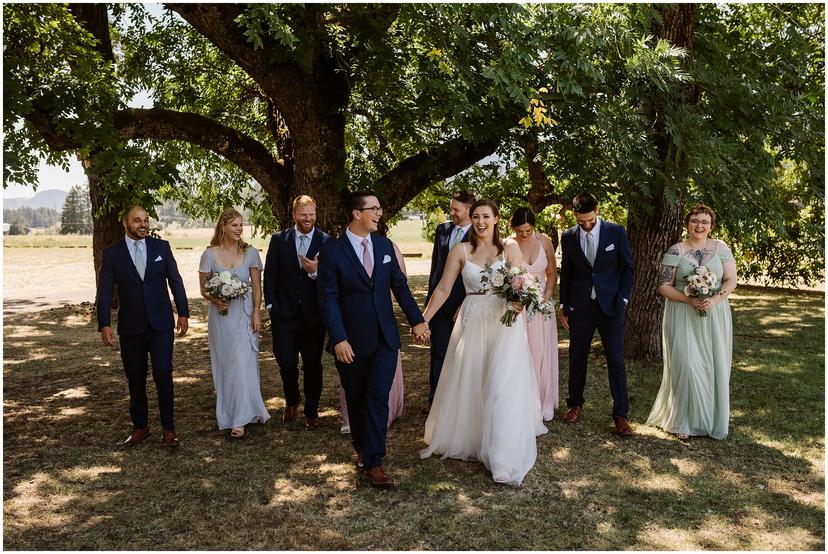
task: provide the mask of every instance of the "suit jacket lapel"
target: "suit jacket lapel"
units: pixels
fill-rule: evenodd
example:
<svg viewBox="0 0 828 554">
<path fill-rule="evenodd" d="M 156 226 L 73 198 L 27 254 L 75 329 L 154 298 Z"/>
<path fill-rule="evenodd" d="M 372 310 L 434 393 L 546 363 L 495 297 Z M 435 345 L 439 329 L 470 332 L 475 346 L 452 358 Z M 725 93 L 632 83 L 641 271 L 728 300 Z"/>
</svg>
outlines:
<svg viewBox="0 0 828 554">
<path fill-rule="evenodd" d="M 345 256 L 351 261 L 358 273 L 369 286 L 371 285 L 371 279 L 367 274 L 361 260 L 358 259 L 351 243 L 344 231 L 340 239 L 340 243 L 344 251 Z M 375 271 L 376 269 L 376 262 L 375 264 Z"/>
<path fill-rule="evenodd" d="M 372 234 L 371 240 L 372 242 L 372 253 L 374 265 L 372 278 L 374 282 L 377 282 L 377 272 L 387 264 L 382 263 L 383 259 L 378 252 L 378 241 L 376 236 Z"/>
<path fill-rule="evenodd" d="M 605 252 L 605 249 L 611 241 L 609 230 L 602 219 L 601 223 L 601 227 L 598 244 L 596 252 L 596 265 L 603 252 Z"/>
<path fill-rule="evenodd" d="M 321 241 L 321 237 L 320 232 L 318 228 L 314 228 L 313 237 L 308 248 L 307 255 L 308 258 L 311 259 L 318 253 Z"/>
<path fill-rule="evenodd" d="M 145 238 L 146 252 L 146 256 L 145 271 L 144 280 L 146 281 L 149 276 L 151 268 L 155 265 L 154 262 L 158 255 L 158 248 L 157 250 L 158 243 L 150 238 Z M 137 275 L 137 269 L 136 272 Z"/>
<path fill-rule="evenodd" d="M 121 243 L 119 248 L 124 259 L 124 263 L 128 266 L 131 273 L 136 280 L 140 281 L 141 279 L 138 273 L 133 260 L 130 254 L 129 249 L 126 238 L 124 238 Z"/>
</svg>

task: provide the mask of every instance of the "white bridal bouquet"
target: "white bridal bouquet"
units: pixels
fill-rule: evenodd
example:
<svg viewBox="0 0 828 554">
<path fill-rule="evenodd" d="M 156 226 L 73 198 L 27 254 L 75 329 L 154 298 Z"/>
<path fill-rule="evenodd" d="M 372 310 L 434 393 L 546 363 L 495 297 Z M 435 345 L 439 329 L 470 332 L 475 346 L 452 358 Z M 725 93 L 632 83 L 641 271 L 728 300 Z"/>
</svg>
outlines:
<svg viewBox="0 0 828 554">
<path fill-rule="evenodd" d="M 684 290 L 684 294 L 704 300 L 710 298 L 716 294 L 716 288 L 718 284 L 718 280 L 716 274 L 707 267 L 702 265 L 694 269 L 694 273 L 687 277 L 688 284 Z M 699 316 L 706 317 L 708 314 L 706 310 L 699 309 L 697 312 Z"/>
<path fill-rule="evenodd" d="M 223 271 L 219 273 L 213 273 L 205 283 L 205 289 L 211 295 L 228 302 L 234 299 L 245 295 L 251 288 L 250 283 L 241 280 L 239 276 L 229 271 Z M 228 315 L 227 309 L 218 312 L 222 315 Z"/>
<path fill-rule="evenodd" d="M 487 264 L 481 272 L 483 275 L 481 279 L 485 290 L 489 290 L 493 293 L 502 296 L 509 302 L 515 302 L 523 306 L 529 319 L 538 313 L 548 318 L 554 315 L 554 305 L 550 302 L 543 302 L 543 292 L 539 280 L 522 267 L 513 265 L 508 261 L 496 270 Z M 508 308 L 500 320 L 503 325 L 511 326 L 519 315 Z"/>
</svg>

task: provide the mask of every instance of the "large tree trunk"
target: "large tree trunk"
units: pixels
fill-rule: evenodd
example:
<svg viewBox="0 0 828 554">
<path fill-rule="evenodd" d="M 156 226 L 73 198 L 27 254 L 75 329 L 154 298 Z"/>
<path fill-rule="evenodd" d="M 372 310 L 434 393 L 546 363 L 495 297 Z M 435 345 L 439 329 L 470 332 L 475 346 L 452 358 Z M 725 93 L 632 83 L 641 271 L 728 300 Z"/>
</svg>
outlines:
<svg viewBox="0 0 828 554">
<path fill-rule="evenodd" d="M 656 291 L 659 285 L 659 266 L 666 247 L 677 242 L 681 235 L 683 203 L 679 202 L 674 204 L 670 203 L 662 196 L 653 213 L 647 213 L 639 204 L 630 210 L 628 218 L 628 235 L 632 251 L 634 255 L 635 284 L 626 317 L 627 322 L 625 333 L 626 357 L 633 358 L 655 360 L 661 357 L 661 323 L 664 300 Z"/>
<path fill-rule="evenodd" d="M 676 147 L 664 126 L 664 119 L 661 115 L 662 108 L 655 102 L 648 107 L 655 134 L 655 146 L 659 154 L 664 177 L 660 182 L 656 176 L 650 188 L 654 191 L 650 202 L 637 201 L 629 208 L 628 233 L 634 257 L 635 275 L 635 285 L 629 307 L 625 332 L 626 357 L 651 360 L 660 359 L 662 354 L 661 333 L 661 323 L 664 300 L 656 291 L 659 285 L 659 268 L 661 258 L 667 248 L 681 237 L 683 225 L 683 201 L 679 193 L 673 201 L 664 193 L 667 185 L 676 191 L 684 190 L 681 181 L 687 178 L 687 157 L 677 153 Z M 692 64 L 693 44 L 693 19 L 696 7 L 692 4 L 658 6 L 662 20 L 654 22 L 653 29 L 654 36 L 686 49 L 688 54 L 684 64 Z M 695 87 L 689 86 L 682 91 L 682 101 L 691 106 L 697 101 L 698 93 Z"/>
<path fill-rule="evenodd" d="M 93 260 L 95 271 L 96 286 L 98 285 L 103 251 L 123 238 L 125 232 L 117 208 L 106 204 L 105 185 L 102 176 L 92 171 L 92 157 L 81 159 L 89 186 L 89 193 L 92 210 L 93 222 Z M 113 291 L 113 308 L 118 307 L 117 287 Z"/>
</svg>

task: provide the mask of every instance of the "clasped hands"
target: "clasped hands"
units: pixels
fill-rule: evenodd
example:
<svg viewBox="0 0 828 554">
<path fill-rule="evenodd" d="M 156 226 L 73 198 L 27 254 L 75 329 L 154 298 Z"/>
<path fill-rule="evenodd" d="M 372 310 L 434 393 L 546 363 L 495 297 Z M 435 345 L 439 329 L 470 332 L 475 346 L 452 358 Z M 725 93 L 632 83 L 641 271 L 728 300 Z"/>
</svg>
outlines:
<svg viewBox="0 0 828 554">
<path fill-rule="evenodd" d="M 429 339 L 431 333 L 429 328 L 427 322 L 422 322 L 412 327 L 412 333 L 414 337 L 416 343 L 423 345 L 428 344 Z"/>
</svg>

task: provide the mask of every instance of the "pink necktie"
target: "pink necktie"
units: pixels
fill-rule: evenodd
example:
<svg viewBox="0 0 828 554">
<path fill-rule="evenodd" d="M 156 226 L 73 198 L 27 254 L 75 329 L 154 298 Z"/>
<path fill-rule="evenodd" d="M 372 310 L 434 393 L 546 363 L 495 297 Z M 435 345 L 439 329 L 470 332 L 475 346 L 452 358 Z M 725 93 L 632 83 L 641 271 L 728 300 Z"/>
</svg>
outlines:
<svg viewBox="0 0 828 554">
<path fill-rule="evenodd" d="M 370 278 L 372 276 L 373 268 L 373 263 L 370 251 L 369 250 L 369 243 L 367 239 L 363 239 L 362 242 L 363 251 L 362 256 L 362 262 L 366 272 Z"/>
</svg>

